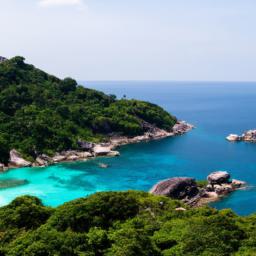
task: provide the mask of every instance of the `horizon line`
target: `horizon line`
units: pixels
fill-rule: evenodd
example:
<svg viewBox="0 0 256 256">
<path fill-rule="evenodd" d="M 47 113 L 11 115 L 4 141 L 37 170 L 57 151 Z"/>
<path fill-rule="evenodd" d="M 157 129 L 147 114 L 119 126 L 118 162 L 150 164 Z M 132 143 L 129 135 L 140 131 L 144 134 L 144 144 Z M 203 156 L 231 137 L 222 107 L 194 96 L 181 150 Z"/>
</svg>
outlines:
<svg viewBox="0 0 256 256">
<path fill-rule="evenodd" d="M 119 80 L 115 79 L 111 80 L 105 79 L 98 79 L 100 80 L 94 79 L 85 80 L 77 79 L 78 82 L 165 82 L 184 83 L 256 83 L 256 80 L 247 80 L 249 81 L 243 80 L 238 81 L 230 80 L 150 80 L 144 79 L 146 80 L 141 79 L 135 80 L 137 79 L 121 79 Z"/>
</svg>

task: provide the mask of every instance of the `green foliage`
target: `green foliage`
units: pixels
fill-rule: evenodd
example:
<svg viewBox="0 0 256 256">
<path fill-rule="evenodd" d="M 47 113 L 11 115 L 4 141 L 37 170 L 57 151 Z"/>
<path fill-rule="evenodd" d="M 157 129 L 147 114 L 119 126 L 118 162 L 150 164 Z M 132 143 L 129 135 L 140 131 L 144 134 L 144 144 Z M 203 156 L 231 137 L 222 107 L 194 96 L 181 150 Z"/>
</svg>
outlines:
<svg viewBox="0 0 256 256">
<path fill-rule="evenodd" d="M 57 151 L 72 149 L 76 149 L 78 140 L 97 142 L 109 136 L 109 134 L 118 133 L 129 136 L 140 135 L 146 130 L 142 123 L 145 121 L 160 128 L 169 130 L 176 123 L 176 118 L 172 116 L 161 108 L 155 105 L 146 102 L 123 99 L 118 101 L 114 95 L 105 95 L 104 93 L 78 86 L 76 81 L 70 78 L 66 78 L 61 80 L 25 63 L 23 57 L 16 57 L 0 64 L 0 161 L 6 163 L 8 160 L 8 153 L 11 148 L 15 148 L 23 153 L 25 156 L 35 158 L 37 154 L 42 153 L 52 154 Z"/>
<path fill-rule="evenodd" d="M 114 221 L 119 220 L 124 220 L 130 217 L 134 217 L 139 211 L 139 206 L 135 203 L 137 202 L 135 197 L 132 193 L 126 192 L 110 192 L 108 193 L 97 193 L 88 198 L 84 199 L 78 199 L 69 203 L 65 204 L 57 209 L 54 215 L 50 218 L 49 223 L 58 230 L 63 231 L 69 228 L 77 232 L 82 232 L 87 231 L 93 226 L 107 228 L 111 226 Z"/>
<path fill-rule="evenodd" d="M 8 227 L 22 229 L 20 228 L 30 229 L 34 229 L 42 225 L 50 216 L 53 211 L 51 208 L 44 207 L 39 199 L 35 197 L 30 196 L 18 197 L 7 206 L 0 208 L 0 231 L 9 228 Z"/>
<path fill-rule="evenodd" d="M 144 192 L 129 191 L 127 192 L 112 192 L 98 193 L 88 197 L 72 201 L 54 209 L 43 206 L 40 200 L 34 197 L 28 196 L 17 198 L 7 206 L 0 208 L 0 255 L 11 256 L 45 256 L 49 255 L 66 256 L 98 256 L 102 255 L 113 256 L 177 256 L 181 255 L 198 256 L 255 255 L 256 243 L 256 216 L 242 217 L 237 216 L 230 210 L 219 211 L 208 207 L 194 209 L 189 207 L 186 211 L 175 211 L 176 207 L 184 207 L 183 203 L 164 197 L 151 195 Z"/>
<path fill-rule="evenodd" d="M 198 187 L 203 188 L 207 186 L 208 185 L 208 181 L 206 180 L 199 180 L 201 181 L 196 181 Z"/>
</svg>

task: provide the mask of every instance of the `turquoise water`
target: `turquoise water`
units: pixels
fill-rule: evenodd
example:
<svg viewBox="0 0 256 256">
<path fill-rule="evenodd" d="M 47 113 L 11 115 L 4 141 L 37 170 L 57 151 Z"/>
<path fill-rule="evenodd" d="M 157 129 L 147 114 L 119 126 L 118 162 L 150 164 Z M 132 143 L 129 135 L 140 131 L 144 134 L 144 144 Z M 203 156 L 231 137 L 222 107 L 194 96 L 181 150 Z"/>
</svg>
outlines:
<svg viewBox="0 0 256 256">
<path fill-rule="evenodd" d="M 28 179 L 28 184 L 7 189 L 0 190 L 0 205 L 6 204 L 19 195 L 30 194 L 40 197 L 46 205 L 57 206 L 67 201 L 99 191 L 136 189 L 148 191 L 153 184 L 163 179 L 175 176 L 188 176 L 203 180 L 213 170 L 221 169 L 230 171 L 234 178 L 245 180 L 249 185 L 248 189 L 235 192 L 230 196 L 213 205 L 218 208 L 231 208 L 239 214 L 246 215 L 256 211 L 256 156 L 256 144 L 242 143 L 228 143 L 224 137 L 230 133 L 241 133 L 246 129 L 256 128 L 256 120 L 254 116 L 256 108 L 256 83 L 227 83 L 151 82 L 88 82 L 86 86 L 102 90 L 108 93 L 113 93 L 121 97 L 125 94 L 129 98 L 134 98 L 146 100 L 159 104 L 180 118 L 195 124 L 198 128 L 183 136 L 144 143 L 124 146 L 120 148 L 121 156 L 117 158 L 104 158 L 96 159 L 85 162 L 62 164 L 45 168 L 25 168 L 13 170 L 0 175 L 0 180 L 9 179 Z M 100 168 L 98 163 L 105 163 L 110 166 L 106 169 Z"/>
</svg>

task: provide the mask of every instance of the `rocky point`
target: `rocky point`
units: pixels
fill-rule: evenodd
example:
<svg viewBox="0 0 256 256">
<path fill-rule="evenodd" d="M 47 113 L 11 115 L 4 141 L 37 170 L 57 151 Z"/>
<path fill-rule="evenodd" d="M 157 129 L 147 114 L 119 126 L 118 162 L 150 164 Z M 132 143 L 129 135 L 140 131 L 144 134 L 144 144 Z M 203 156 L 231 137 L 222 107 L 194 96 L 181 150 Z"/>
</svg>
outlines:
<svg viewBox="0 0 256 256">
<path fill-rule="evenodd" d="M 203 186 L 199 186 L 195 179 L 186 177 L 177 177 L 168 179 L 160 182 L 153 186 L 153 187 L 149 192 L 156 195 L 161 195 L 170 197 L 174 199 L 178 199 L 192 206 L 200 206 L 212 202 L 219 200 L 222 197 L 240 188 L 245 187 L 246 183 L 235 179 L 230 180 L 231 176 L 228 172 L 224 171 L 215 171 L 208 175 L 206 184 Z"/>
</svg>

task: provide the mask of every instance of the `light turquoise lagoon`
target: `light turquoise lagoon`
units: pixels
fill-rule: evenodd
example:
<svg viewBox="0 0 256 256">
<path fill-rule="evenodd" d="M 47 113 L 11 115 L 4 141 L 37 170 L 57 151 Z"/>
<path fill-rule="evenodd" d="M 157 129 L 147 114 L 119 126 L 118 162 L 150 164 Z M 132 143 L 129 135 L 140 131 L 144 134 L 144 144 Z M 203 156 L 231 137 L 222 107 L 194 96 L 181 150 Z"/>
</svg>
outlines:
<svg viewBox="0 0 256 256">
<path fill-rule="evenodd" d="M 89 82 L 84 84 L 89 87 L 102 90 L 107 93 L 113 93 L 120 97 L 124 95 L 128 98 L 135 98 L 150 101 L 160 105 L 180 118 L 194 124 L 197 128 L 184 136 L 143 143 L 124 146 L 120 148 L 121 156 L 116 158 L 100 158 L 82 162 L 61 164 L 44 168 L 25 168 L 12 170 L 0 175 L 0 180 L 24 179 L 29 182 L 24 185 L 0 190 L 0 205 L 5 205 L 18 196 L 28 194 L 38 196 L 46 205 L 57 206 L 67 201 L 101 191 L 111 191 L 133 189 L 148 191 L 154 184 L 160 180 L 176 176 L 188 176 L 203 180 L 212 170 L 228 170 L 233 177 L 248 182 L 248 189 L 237 191 L 221 201 L 212 205 L 218 208 L 231 208 L 239 214 L 246 215 L 256 211 L 256 144 L 244 143 L 229 143 L 224 138 L 230 133 L 241 133 L 246 130 L 256 128 L 255 112 L 256 108 L 256 83 L 250 83 L 166 82 L 133 82 Z M 100 168 L 98 163 L 105 163 L 110 166 L 106 169 Z"/>
</svg>

